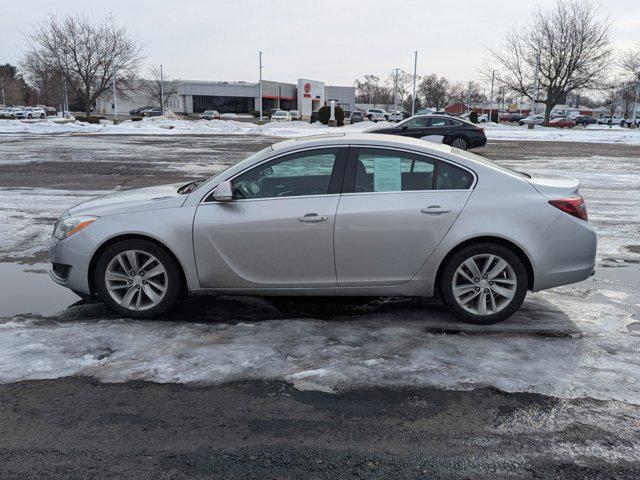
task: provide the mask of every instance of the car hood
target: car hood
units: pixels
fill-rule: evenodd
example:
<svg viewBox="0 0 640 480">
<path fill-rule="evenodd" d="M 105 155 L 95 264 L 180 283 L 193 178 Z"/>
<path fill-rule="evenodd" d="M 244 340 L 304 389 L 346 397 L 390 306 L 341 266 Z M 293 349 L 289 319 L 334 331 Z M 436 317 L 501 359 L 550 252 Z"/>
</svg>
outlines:
<svg viewBox="0 0 640 480">
<path fill-rule="evenodd" d="M 70 209 L 67 213 L 72 216 L 77 215 L 88 215 L 103 216 L 129 212 L 178 207 L 182 205 L 189 195 L 178 193 L 178 189 L 187 183 L 185 182 L 180 183 L 149 187 L 142 188 L 118 192 L 94 198 L 84 202 Z"/>
</svg>

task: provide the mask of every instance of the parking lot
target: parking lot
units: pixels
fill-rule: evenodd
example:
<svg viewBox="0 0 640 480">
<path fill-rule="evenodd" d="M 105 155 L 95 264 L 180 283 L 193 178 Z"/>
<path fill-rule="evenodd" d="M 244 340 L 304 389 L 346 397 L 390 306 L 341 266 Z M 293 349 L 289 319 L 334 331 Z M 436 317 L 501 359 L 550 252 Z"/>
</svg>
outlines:
<svg viewBox="0 0 640 480">
<path fill-rule="evenodd" d="M 484 328 L 457 323 L 437 300 L 381 298 L 343 299 L 198 297 L 183 302 L 163 320 L 135 321 L 115 317 L 100 304 L 75 304 L 79 299 L 47 278 L 46 249 L 53 222 L 64 210 L 88 198 L 117 190 L 194 179 L 211 174 L 278 140 L 267 136 L 39 135 L 13 135 L 0 137 L 0 397 L 0 440 L 7 454 L 0 458 L 0 469 L 7 478 L 44 477 L 53 471 L 79 477 L 194 478 L 222 471 L 242 479 L 289 476 L 316 478 L 423 478 L 423 471 L 436 472 L 435 478 L 514 478 L 575 478 L 631 478 L 640 475 L 640 360 L 640 145 L 625 143 L 610 144 L 551 141 L 492 140 L 477 153 L 523 171 L 568 174 L 579 178 L 599 240 L 596 276 L 581 283 L 530 295 L 519 312 L 504 323 Z"/>
</svg>

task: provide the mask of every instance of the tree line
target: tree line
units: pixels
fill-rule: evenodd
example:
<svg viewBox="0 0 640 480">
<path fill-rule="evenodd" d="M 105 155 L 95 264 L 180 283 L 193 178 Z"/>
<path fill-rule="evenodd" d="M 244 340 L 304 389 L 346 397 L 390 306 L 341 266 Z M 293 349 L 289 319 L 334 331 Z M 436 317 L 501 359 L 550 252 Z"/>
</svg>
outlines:
<svg viewBox="0 0 640 480">
<path fill-rule="evenodd" d="M 441 109 L 452 103 L 468 103 L 469 98 L 473 106 L 490 100 L 499 104 L 518 103 L 522 101 L 543 104 L 546 121 L 554 106 L 571 101 L 592 107 L 598 104 L 592 97 L 600 97 L 600 103 L 610 107 L 611 112 L 618 109 L 628 113 L 633 109 L 640 81 L 640 43 L 625 51 L 615 52 L 610 42 L 611 20 L 601 14 L 600 4 L 594 0 L 558 0 L 552 8 L 534 8 L 529 23 L 517 27 L 508 33 L 500 46 L 489 50 L 485 68 L 478 73 L 479 83 L 475 81 L 465 85 L 461 82 L 452 82 L 445 77 L 432 74 L 417 78 L 416 105 Z M 365 75 L 363 80 L 355 80 L 358 103 L 394 104 L 394 91 L 398 92 L 405 110 L 411 110 L 412 99 L 405 86 L 413 84 L 413 75 L 402 72 L 399 89 L 392 86 L 393 74 L 383 80 L 374 75 Z M 492 79 L 494 84 L 493 98 L 490 92 Z"/>
</svg>

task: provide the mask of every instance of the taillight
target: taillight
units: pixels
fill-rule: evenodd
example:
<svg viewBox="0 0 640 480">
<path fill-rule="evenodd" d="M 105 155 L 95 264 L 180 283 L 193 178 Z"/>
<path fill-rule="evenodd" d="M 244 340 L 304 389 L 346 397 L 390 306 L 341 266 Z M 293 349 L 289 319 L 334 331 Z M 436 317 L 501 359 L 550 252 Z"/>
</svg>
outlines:
<svg viewBox="0 0 640 480">
<path fill-rule="evenodd" d="M 573 197 L 554 200 L 549 200 L 548 203 L 561 210 L 575 217 L 583 220 L 588 221 L 588 217 L 586 204 L 583 198 L 579 196 Z"/>
</svg>

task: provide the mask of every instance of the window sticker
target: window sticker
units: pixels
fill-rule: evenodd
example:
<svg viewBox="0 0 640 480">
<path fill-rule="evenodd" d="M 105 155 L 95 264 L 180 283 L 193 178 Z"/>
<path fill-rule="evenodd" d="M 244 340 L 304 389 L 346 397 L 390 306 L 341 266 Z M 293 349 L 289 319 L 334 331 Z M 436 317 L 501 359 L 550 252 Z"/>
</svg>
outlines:
<svg viewBox="0 0 640 480">
<path fill-rule="evenodd" d="M 374 158 L 374 192 L 401 191 L 401 158 L 384 157 Z"/>
</svg>

